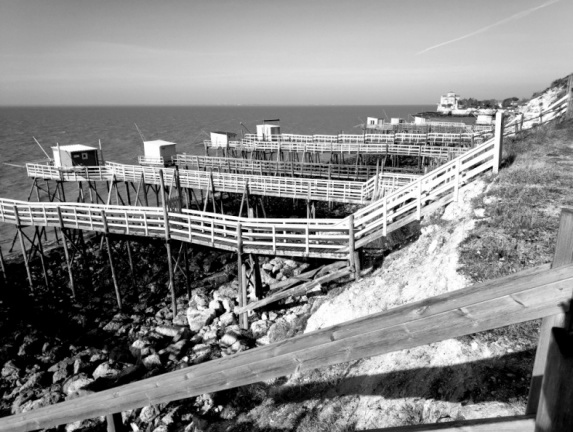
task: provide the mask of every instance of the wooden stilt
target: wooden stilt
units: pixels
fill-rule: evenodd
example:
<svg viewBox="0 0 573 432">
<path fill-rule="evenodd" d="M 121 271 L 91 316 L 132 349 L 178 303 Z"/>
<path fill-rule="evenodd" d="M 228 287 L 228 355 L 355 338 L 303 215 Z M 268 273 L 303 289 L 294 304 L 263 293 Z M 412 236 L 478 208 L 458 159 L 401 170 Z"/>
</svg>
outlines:
<svg viewBox="0 0 573 432">
<path fill-rule="evenodd" d="M 121 413 L 114 413 L 106 415 L 106 420 L 107 432 L 127 432 L 131 429 L 123 425 Z"/>
<path fill-rule="evenodd" d="M 60 207 L 57 207 L 58 219 L 59 219 L 60 229 L 62 233 L 62 242 L 67 266 L 71 292 L 72 292 L 72 298 L 76 298 L 75 283 L 72 270 L 72 262 L 70 258 L 70 255 L 67 242 L 67 237 L 64 230 L 65 230 L 62 216 Z"/>
<path fill-rule="evenodd" d="M 135 280 L 136 280 L 134 264 L 133 263 L 131 247 L 129 240 L 125 239 L 125 244 L 127 253 L 130 270 L 131 279 L 132 287 L 135 291 L 137 290 L 137 286 Z"/>
<path fill-rule="evenodd" d="M 2 272 L 2 278 L 5 284 L 9 283 L 8 282 L 8 280 L 6 270 L 6 266 L 5 262 L 1 248 L 0 249 L 0 269 Z"/>
<path fill-rule="evenodd" d="M 242 255 L 243 254 L 242 231 L 242 227 L 239 222 L 237 225 L 237 261 L 239 289 L 239 306 L 243 307 L 247 305 L 247 286 L 245 268 Z M 239 326 L 243 329 L 248 329 L 248 318 L 246 313 L 239 314 Z"/>
<path fill-rule="evenodd" d="M 173 264 L 172 259 L 171 244 L 169 222 L 169 216 L 167 206 L 167 201 L 165 185 L 164 181 L 163 170 L 159 170 L 161 190 L 162 190 L 161 198 L 162 208 L 163 206 L 165 237 L 165 242 L 167 254 L 169 277 L 169 283 L 172 302 L 172 307 L 173 317 L 175 318 L 177 314 L 177 306 L 175 289 Z"/>
<path fill-rule="evenodd" d="M 17 207 L 13 206 L 16 223 L 16 227 L 18 231 L 21 249 L 22 249 L 22 254 L 26 270 L 30 288 L 33 292 L 34 288 L 33 281 L 29 264 L 25 245 L 24 241 L 23 234 Z"/>
<path fill-rule="evenodd" d="M 526 414 L 533 414 L 537 412 L 536 431 L 555 431 L 566 430 L 566 425 L 573 425 L 573 411 L 571 407 L 573 403 L 573 392 L 569 381 L 562 378 L 573 376 L 573 357 L 567 357 L 561 352 L 564 347 L 560 346 L 556 338 L 560 332 L 563 336 L 562 344 L 567 342 L 566 334 L 571 335 L 572 315 L 570 308 L 568 313 L 562 313 L 544 318 L 541 326 L 539 340 L 533 370 L 528 402 L 526 409 Z M 573 263 L 573 207 L 566 207 L 562 211 L 552 268 L 558 268 Z"/>
<path fill-rule="evenodd" d="M 108 259 L 110 266 L 116 297 L 118 308 L 121 312 L 122 308 L 122 301 L 121 296 L 114 265 L 113 261 L 112 250 L 109 237 L 109 229 L 105 212 L 102 208 L 101 215 L 104 227 L 104 237 L 107 251 L 108 255 Z"/>
<path fill-rule="evenodd" d="M 42 268 L 46 288 L 49 288 L 49 280 L 47 270 L 44 253 L 42 243 L 42 237 L 37 226 L 36 225 L 35 229 L 38 245 L 37 247 L 39 252 L 41 266 Z"/>
</svg>

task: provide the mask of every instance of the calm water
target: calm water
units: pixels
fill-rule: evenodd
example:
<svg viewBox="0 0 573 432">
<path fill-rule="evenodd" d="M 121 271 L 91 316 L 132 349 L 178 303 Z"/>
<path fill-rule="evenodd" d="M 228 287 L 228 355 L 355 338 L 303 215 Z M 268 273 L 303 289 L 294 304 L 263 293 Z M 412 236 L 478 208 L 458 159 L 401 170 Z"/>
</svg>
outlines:
<svg viewBox="0 0 573 432">
<path fill-rule="evenodd" d="M 161 139 L 177 143 L 177 151 L 196 154 L 204 154 L 203 140 L 208 139 L 210 131 L 224 131 L 240 133 L 242 129 L 241 122 L 250 132 L 255 132 L 256 126 L 265 119 L 280 119 L 281 131 L 285 133 L 317 134 L 360 133 L 356 125 L 365 122 L 367 116 L 408 118 L 409 114 L 432 110 L 434 105 L 401 105 L 397 106 L 270 106 L 118 107 L 82 107 L 0 108 L 0 197 L 26 200 L 32 182 L 26 175 L 25 169 L 4 165 L 8 163 L 22 165 L 27 162 L 46 161 L 46 156 L 32 138 L 37 139 L 51 156 L 50 146 L 80 143 L 97 147 L 101 139 L 105 160 L 135 164 L 138 155 L 142 154 L 142 143 L 134 124 L 138 125 L 146 140 Z M 9 248 L 15 229 L 8 224 L 0 223 L 0 244 L 4 252 Z"/>
</svg>

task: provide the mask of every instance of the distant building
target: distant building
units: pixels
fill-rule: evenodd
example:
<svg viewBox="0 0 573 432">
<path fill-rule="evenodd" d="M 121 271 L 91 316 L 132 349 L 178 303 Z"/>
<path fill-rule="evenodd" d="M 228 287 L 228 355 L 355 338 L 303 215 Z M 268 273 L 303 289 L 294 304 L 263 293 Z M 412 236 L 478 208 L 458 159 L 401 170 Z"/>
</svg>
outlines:
<svg viewBox="0 0 573 432">
<path fill-rule="evenodd" d="M 460 98 L 455 92 L 449 92 L 445 95 L 442 95 L 439 103 L 437 108 L 437 112 L 447 114 L 459 109 L 459 106 L 458 106 Z"/>
</svg>

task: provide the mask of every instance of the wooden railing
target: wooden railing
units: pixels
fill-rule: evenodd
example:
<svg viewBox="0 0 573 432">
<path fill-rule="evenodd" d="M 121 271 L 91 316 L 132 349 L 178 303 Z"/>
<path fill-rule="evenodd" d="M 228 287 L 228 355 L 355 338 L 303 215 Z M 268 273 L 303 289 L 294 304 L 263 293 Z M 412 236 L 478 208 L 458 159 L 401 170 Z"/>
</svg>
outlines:
<svg viewBox="0 0 573 432">
<path fill-rule="evenodd" d="M 341 251 L 348 243 L 351 231 L 348 219 L 252 219 L 184 209 L 180 212 L 168 212 L 167 222 L 164 216 L 164 209 L 157 207 L 139 207 L 117 206 L 76 203 L 69 204 L 28 202 L 4 199 L 0 199 L 0 221 L 23 226 L 48 226 L 86 230 L 106 233 L 106 228 L 112 233 L 150 237 L 164 237 L 235 252 L 240 238 L 245 252 L 263 254 L 324 257 L 336 259 L 347 258 L 348 252 Z M 58 208 L 63 216 L 60 222 Z"/>
<path fill-rule="evenodd" d="M 173 157 L 174 163 L 182 168 L 196 170 L 214 170 L 222 172 L 282 176 L 315 178 L 316 177 L 365 181 L 371 178 L 376 172 L 377 166 L 356 164 L 340 164 L 309 162 L 276 161 L 266 160 L 244 159 L 229 157 L 202 156 L 187 154 L 179 154 Z M 403 184 L 417 178 L 419 170 L 415 168 L 389 168 L 385 167 L 384 174 L 387 178 L 396 178 L 398 182 L 405 180 Z"/>
<path fill-rule="evenodd" d="M 459 188 L 470 181 L 476 176 L 494 167 L 496 160 L 495 155 L 499 153 L 500 142 L 494 138 L 430 172 L 396 191 L 376 200 L 369 205 L 355 212 L 356 248 L 361 247 L 379 236 L 386 236 L 388 232 L 398 228 L 412 221 L 421 219 L 423 214 L 436 208 L 436 204 L 444 205 L 448 202 L 457 200 Z M 372 179 L 365 184 L 365 189 L 374 190 L 375 182 L 371 183 Z"/>
<path fill-rule="evenodd" d="M 93 166 L 87 167 L 83 166 L 67 167 L 55 167 L 51 165 L 31 163 L 26 163 L 27 174 L 29 177 L 36 178 L 57 180 L 73 182 L 80 181 L 108 181 L 112 180 L 112 174 L 106 166 Z"/>
<path fill-rule="evenodd" d="M 140 165 L 149 166 L 164 166 L 165 162 L 163 157 L 154 158 L 146 156 L 142 155 L 138 156 L 138 162 Z"/>
<path fill-rule="evenodd" d="M 361 134 L 347 134 L 329 135 L 319 134 L 315 135 L 283 134 L 261 136 L 257 134 L 246 134 L 240 142 L 270 142 L 315 144 L 411 144 L 415 145 L 426 144 L 442 144 L 449 143 L 464 146 L 471 146 L 475 144 L 477 139 L 483 141 L 484 137 L 489 133 L 491 137 L 491 127 L 490 130 L 477 133 L 473 132 L 452 133 L 446 132 L 437 133 L 435 132 L 399 132 L 372 134 L 371 133 Z M 225 143 L 213 144 L 214 145 L 225 146 Z"/>
<path fill-rule="evenodd" d="M 303 152 L 329 153 L 334 152 L 371 154 L 388 155 L 417 156 L 447 159 L 464 153 L 468 148 L 456 146 L 424 145 L 416 145 L 392 143 L 357 143 L 299 142 L 255 141 L 231 141 L 226 145 L 214 144 L 207 139 L 204 143 L 206 149 L 213 148 L 218 148 L 227 150 L 232 149 L 239 151 L 263 151 L 276 152 L 280 151 Z"/>
</svg>

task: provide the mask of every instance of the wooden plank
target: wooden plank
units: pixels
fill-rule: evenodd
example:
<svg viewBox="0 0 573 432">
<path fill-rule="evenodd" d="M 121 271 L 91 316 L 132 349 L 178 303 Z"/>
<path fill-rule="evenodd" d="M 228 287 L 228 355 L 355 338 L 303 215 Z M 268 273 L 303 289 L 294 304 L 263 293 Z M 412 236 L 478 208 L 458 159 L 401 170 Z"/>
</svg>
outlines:
<svg viewBox="0 0 573 432">
<path fill-rule="evenodd" d="M 282 291 L 255 302 L 253 302 L 245 306 L 235 308 L 234 313 L 239 314 L 262 307 L 288 297 L 295 296 L 293 297 L 304 295 L 310 290 L 321 284 L 338 279 L 353 273 L 350 268 L 346 268 L 327 275 L 319 277 L 314 280 L 292 288 L 288 289 Z"/>
<path fill-rule="evenodd" d="M 456 291 L 311 333 L 270 345 L 184 369 L 36 410 L 4 418 L 0 424 L 0 431 L 28 431 L 135 408 L 151 404 L 162 403 L 257 382 L 292 373 L 412 347 L 537 318 L 561 309 L 563 303 L 573 294 L 573 265 L 549 270 L 543 267 L 491 282 Z M 352 327 L 350 334 L 345 331 Z"/>
<path fill-rule="evenodd" d="M 571 330 L 571 310 L 567 313 L 564 311 L 559 314 L 545 318 L 542 324 L 539 343 L 536 355 L 527 411 L 532 411 L 538 398 L 535 431 L 555 432 L 573 428 L 573 384 L 570 379 L 573 375 L 573 356 L 564 352 L 565 346 L 558 346 L 555 336 L 555 331 L 561 330 L 567 335 Z M 566 207 L 562 211 L 556 246 L 552 268 L 556 269 L 573 264 L 573 207 Z M 541 386 L 539 386 L 539 372 L 543 367 L 543 375 Z M 566 338 L 560 343 L 571 345 L 572 341 Z"/>
<path fill-rule="evenodd" d="M 513 417 L 499 417 L 487 419 L 455 421 L 437 424 L 430 424 L 373 429 L 367 430 L 363 432 L 427 432 L 433 431 L 452 432 L 534 432 L 534 420 L 533 416 L 515 416 Z"/>
</svg>

